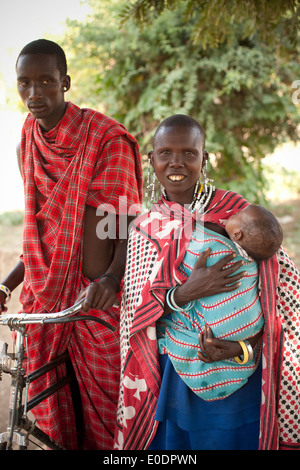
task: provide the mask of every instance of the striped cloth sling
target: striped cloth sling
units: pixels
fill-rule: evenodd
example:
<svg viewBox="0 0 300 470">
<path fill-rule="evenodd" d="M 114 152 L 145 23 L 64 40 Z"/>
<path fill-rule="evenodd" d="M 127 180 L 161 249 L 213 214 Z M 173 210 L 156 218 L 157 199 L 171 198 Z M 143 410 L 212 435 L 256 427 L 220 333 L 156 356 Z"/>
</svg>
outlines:
<svg viewBox="0 0 300 470">
<path fill-rule="evenodd" d="M 232 252 L 236 253 L 235 262 L 243 259 L 245 264 L 238 270 L 248 273 L 240 280 L 241 284 L 239 288 L 231 292 L 212 296 L 196 300 L 193 307 L 187 311 L 182 310 L 174 312 L 158 321 L 157 325 L 159 353 L 168 355 L 176 371 L 184 382 L 199 396 L 206 401 L 225 398 L 244 385 L 256 369 L 259 359 L 260 345 L 257 345 L 253 359 L 242 366 L 233 359 L 219 361 L 209 364 L 205 363 L 198 358 L 199 347 L 198 333 L 203 331 L 204 324 L 212 329 L 214 337 L 228 340 L 237 341 L 251 337 L 260 331 L 264 323 L 259 297 L 258 282 L 258 266 L 254 260 L 247 260 L 241 257 L 235 244 L 225 237 L 205 228 L 201 222 L 196 227 L 180 268 L 183 274 L 189 276 L 200 253 L 204 251 L 209 247 L 211 251 L 206 263 L 208 267 Z"/>
</svg>

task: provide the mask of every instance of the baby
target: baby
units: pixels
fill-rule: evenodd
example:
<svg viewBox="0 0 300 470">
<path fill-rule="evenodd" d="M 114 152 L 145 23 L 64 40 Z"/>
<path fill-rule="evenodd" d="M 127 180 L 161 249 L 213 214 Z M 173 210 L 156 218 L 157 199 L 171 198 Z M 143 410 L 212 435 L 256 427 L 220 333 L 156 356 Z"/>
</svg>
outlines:
<svg viewBox="0 0 300 470">
<path fill-rule="evenodd" d="M 241 255 L 246 254 L 240 251 L 240 246 L 252 258 L 259 261 L 272 257 L 278 250 L 281 245 L 283 237 L 283 231 L 278 221 L 272 213 L 266 209 L 256 204 L 251 204 L 243 210 L 237 213 L 226 220 L 220 220 L 224 225 L 226 231 L 230 238 L 237 246 Z"/>
</svg>

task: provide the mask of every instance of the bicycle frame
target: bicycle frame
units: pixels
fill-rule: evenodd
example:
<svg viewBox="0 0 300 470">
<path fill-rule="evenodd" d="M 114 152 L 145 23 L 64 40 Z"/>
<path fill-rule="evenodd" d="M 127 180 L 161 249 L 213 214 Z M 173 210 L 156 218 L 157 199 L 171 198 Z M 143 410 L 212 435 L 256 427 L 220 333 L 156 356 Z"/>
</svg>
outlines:
<svg viewBox="0 0 300 470">
<path fill-rule="evenodd" d="M 23 362 L 25 358 L 25 350 L 24 341 L 26 324 L 36 324 L 59 323 L 87 320 L 97 321 L 106 327 L 114 331 L 113 327 L 102 319 L 93 316 L 85 315 L 76 315 L 81 309 L 83 300 L 62 311 L 53 313 L 40 313 L 28 314 L 24 313 L 16 314 L 8 314 L 0 316 L 0 325 L 8 326 L 12 331 L 16 331 L 16 352 L 11 354 L 7 352 L 7 344 L 2 342 L 2 352 L 0 349 L 0 381 L 2 372 L 10 374 L 11 378 L 9 411 L 8 426 L 6 432 L 0 433 L 0 450 L 13 450 L 13 444 L 16 443 L 21 451 L 27 449 L 29 442 L 29 435 L 33 435 L 50 449 L 57 450 L 64 450 L 64 448 L 57 444 L 31 421 L 27 418 L 27 413 L 38 404 L 67 384 L 74 379 L 70 376 L 66 376 L 53 385 L 36 396 L 27 402 L 28 387 L 32 382 L 68 359 L 68 353 L 63 354 L 40 368 L 25 376 L 25 371 L 23 367 Z M 23 391 L 25 387 L 25 399 L 23 405 Z"/>
</svg>

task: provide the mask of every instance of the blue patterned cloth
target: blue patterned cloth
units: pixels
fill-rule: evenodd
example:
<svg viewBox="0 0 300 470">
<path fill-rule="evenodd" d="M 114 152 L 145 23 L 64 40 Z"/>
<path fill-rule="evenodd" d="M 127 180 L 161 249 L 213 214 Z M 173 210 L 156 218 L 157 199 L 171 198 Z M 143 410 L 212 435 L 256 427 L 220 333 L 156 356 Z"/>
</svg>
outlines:
<svg viewBox="0 0 300 470">
<path fill-rule="evenodd" d="M 259 344 L 255 350 L 254 359 L 241 366 L 233 359 L 206 364 L 198 358 L 199 344 L 198 335 L 203 329 L 204 324 L 212 328 L 214 336 L 222 339 L 235 341 L 245 339 L 253 336 L 260 331 L 264 323 L 258 289 L 258 267 L 256 262 L 251 259 L 242 258 L 235 244 L 225 237 L 207 229 L 203 225 L 199 224 L 194 231 L 192 238 L 181 266 L 182 272 L 189 276 L 200 253 L 210 247 L 211 253 L 207 261 L 207 266 L 214 264 L 226 255 L 232 252 L 237 253 L 234 262 L 243 259 L 245 264 L 239 269 L 247 273 L 241 281 L 241 286 L 233 291 L 200 299 L 196 301 L 193 308 L 187 311 L 174 312 L 157 322 L 158 344 L 160 354 L 167 354 L 176 371 L 189 388 L 204 400 L 216 400 L 225 398 L 243 386 L 256 369 L 258 364 Z"/>
</svg>

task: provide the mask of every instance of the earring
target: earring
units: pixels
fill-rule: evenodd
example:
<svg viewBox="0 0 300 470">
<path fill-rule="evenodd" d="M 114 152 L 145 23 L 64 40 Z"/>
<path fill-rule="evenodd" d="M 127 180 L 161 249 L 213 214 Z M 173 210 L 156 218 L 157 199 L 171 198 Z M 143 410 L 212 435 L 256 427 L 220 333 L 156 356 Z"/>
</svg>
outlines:
<svg viewBox="0 0 300 470">
<path fill-rule="evenodd" d="M 152 205 L 157 198 L 158 198 L 156 193 L 157 189 L 162 193 L 163 189 L 164 189 L 161 184 L 157 185 L 157 178 L 154 170 L 153 168 L 152 178 L 152 182 L 151 179 L 151 166 L 152 168 L 150 157 L 148 157 L 147 179 L 147 184 L 145 193 L 145 197 L 149 203 L 149 195 L 150 197 L 150 202 Z M 159 188 L 156 187 L 159 186 Z"/>
<path fill-rule="evenodd" d="M 207 193 L 207 164 L 205 163 L 202 168 L 203 180 L 203 184 L 204 192 Z"/>
<path fill-rule="evenodd" d="M 147 178 L 147 184 L 145 194 L 146 199 L 149 201 L 149 195 L 150 197 L 150 202 L 153 203 L 154 201 L 155 194 L 156 180 L 156 176 L 154 171 L 153 170 L 152 181 L 151 180 L 151 161 L 149 156 L 148 158 Z M 151 193 L 151 197 L 150 195 Z"/>
<path fill-rule="evenodd" d="M 202 168 L 203 180 L 203 186 L 205 194 L 207 194 L 208 191 L 208 187 L 210 184 L 213 185 L 214 181 L 213 179 L 208 179 L 207 176 L 207 163 L 206 161 Z"/>
<path fill-rule="evenodd" d="M 157 179 L 154 171 L 153 170 L 152 181 L 152 188 L 150 202 L 153 203 L 155 198 L 156 186 L 156 181 Z"/>
</svg>

